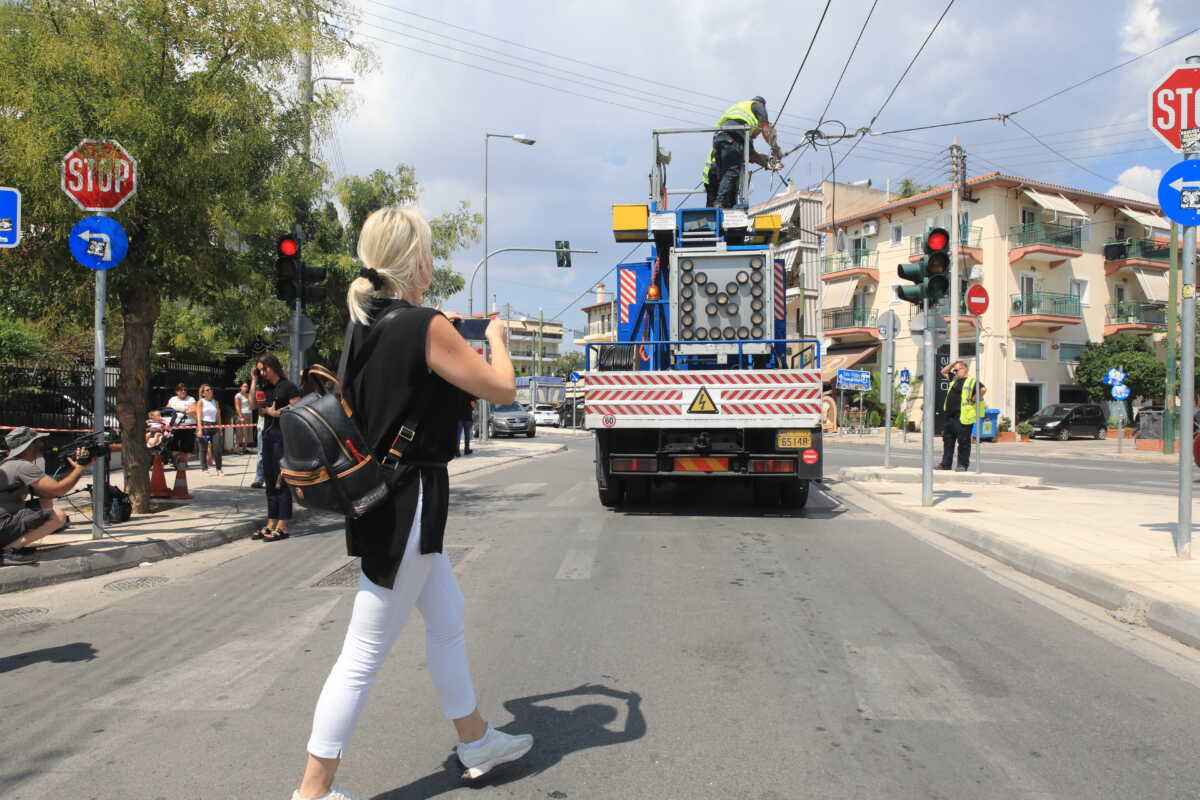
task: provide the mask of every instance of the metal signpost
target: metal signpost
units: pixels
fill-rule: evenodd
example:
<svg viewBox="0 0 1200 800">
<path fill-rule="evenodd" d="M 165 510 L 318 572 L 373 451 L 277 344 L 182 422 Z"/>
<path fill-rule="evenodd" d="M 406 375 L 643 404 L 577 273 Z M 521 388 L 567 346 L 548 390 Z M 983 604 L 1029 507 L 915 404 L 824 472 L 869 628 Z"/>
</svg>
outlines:
<svg viewBox="0 0 1200 800">
<path fill-rule="evenodd" d="M 973 427 L 975 462 L 975 472 L 979 475 L 982 471 L 982 454 L 981 439 L 983 419 L 979 416 L 981 395 L 980 390 L 982 383 L 980 369 L 980 359 L 982 316 L 987 310 L 989 306 L 989 296 L 985 288 L 981 285 L 973 285 L 966 291 L 965 302 L 967 311 L 974 316 L 975 340 L 975 377 L 976 383 L 975 396 L 972 400 L 976 405 L 976 420 Z"/>
<path fill-rule="evenodd" d="M 84 219 L 72 230 L 68 243 L 73 256 L 82 264 L 93 270 L 95 275 L 95 314 L 93 431 L 104 433 L 106 412 L 105 379 L 105 320 L 107 285 L 107 271 L 123 259 L 128 248 L 128 240 L 121 226 L 102 215 L 117 210 L 136 193 L 138 173 L 136 160 L 115 140 L 89 140 L 85 139 L 65 155 L 62 164 L 60 188 L 83 210 L 96 212 L 100 215 Z M 92 539 L 102 539 L 107 487 L 107 456 L 94 459 L 92 497 Z"/>
<path fill-rule="evenodd" d="M 14 248 L 21 242 L 21 204 L 22 196 L 18 189 L 7 187 L 0 187 L 0 248 Z"/>
<path fill-rule="evenodd" d="M 1184 161 L 1166 171 L 1159 186 L 1159 205 L 1166 216 L 1183 226 L 1181 262 L 1180 375 L 1180 432 L 1193 429 L 1195 374 L 1195 338 L 1196 226 L 1200 224 L 1200 161 L 1200 109 L 1196 101 L 1200 93 L 1200 56 L 1189 56 L 1186 65 L 1177 67 L 1150 89 L 1148 126 L 1174 151 L 1182 152 Z M 1187 559 L 1191 558 L 1192 516 L 1192 452 L 1181 445 L 1178 466 L 1179 495 L 1178 518 L 1174 540 L 1177 557 Z"/>
<path fill-rule="evenodd" d="M 1127 376 L 1122 367 L 1110 368 L 1102 380 L 1103 383 L 1112 387 L 1112 396 L 1115 400 L 1120 401 L 1120 413 L 1118 417 L 1118 456 L 1123 453 L 1123 437 L 1124 423 L 1126 419 L 1124 401 L 1129 397 L 1130 391 L 1123 383 Z"/>
<path fill-rule="evenodd" d="M 894 369 L 895 337 L 899 329 L 900 323 L 899 315 L 889 309 L 877 318 L 877 328 L 882 339 L 884 353 L 881 378 L 881 391 L 885 398 L 884 443 L 884 468 L 890 468 L 891 433 L 893 421 Z"/>
</svg>

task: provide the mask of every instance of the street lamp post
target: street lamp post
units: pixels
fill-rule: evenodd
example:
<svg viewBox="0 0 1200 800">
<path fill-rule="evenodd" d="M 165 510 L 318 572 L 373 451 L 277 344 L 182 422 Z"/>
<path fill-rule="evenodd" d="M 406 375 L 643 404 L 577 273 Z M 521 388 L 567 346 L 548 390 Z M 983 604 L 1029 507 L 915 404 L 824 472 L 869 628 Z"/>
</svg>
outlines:
<svg viewBox="0 0 1200 800">
<path fill-rule="evenodd" d="M 497 134 L 485 132 L 484 185 L 484 230 L 483 234 L 484 254 L 483 264 L 484 272 L 484 315 L 487 316 L 486 302 L 488 286 L 488 278 L 487 261 L 489 253 L 488 248 L 488 230 L 489 220 L 488 197 L 488 162 L 490 138 L 505 138 L 526 145 L 533 145 L 535 140 L 527 137 L 523 134 Z M 480 439 L 485 441 L 489 439 L 487 426 L 488 414 L 488 404 L 486 400 L 482 400 L 479 404 L 481 418 L 480 433 Z M 485 342 L 485 353 L 487 346 Z"/>
</svg>

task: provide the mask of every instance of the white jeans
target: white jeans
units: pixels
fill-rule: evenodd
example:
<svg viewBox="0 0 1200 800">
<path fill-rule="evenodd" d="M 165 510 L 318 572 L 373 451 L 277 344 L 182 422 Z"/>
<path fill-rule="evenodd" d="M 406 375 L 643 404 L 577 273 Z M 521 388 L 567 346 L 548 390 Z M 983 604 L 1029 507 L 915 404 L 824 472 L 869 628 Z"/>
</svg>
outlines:
<svg viewBox="0 0 1200 800">
<path fill-rule="evenodd" d="M 465 602 L 445 553 L 420 554 L 420 524 L 422 503 L 419 498 L 416 513 L 393 589 L 389 590 L 372 583 L 364 574 L 360 580 L 349 627 L 340 655 L 325 684 L 316 707 L 308 752 L 320 758 L 340 758 L 354 729 L 368 693 L 389 650 L 404 627 L 414 605 L 421 612 L 426 624 L 426 662 L 441 701 L 443 714 L 450 720 L 464 717 L 475 711 L 476 703 L 465 646 L 464 623 Z"/>
</svg>

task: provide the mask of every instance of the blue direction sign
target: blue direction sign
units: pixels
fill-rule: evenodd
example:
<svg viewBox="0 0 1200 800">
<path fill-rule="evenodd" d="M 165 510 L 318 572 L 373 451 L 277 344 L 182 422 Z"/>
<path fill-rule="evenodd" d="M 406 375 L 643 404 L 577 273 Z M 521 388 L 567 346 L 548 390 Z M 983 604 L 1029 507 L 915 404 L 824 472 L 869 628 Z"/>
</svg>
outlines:
<svg viewBox="0 0 1200 800">
<path fill-rule="evenodd" d="M 580 381 L 581 377 L 580 373 L 573 371 L 570 375 L 568 379 L 569 381 L 574 383 Z"/>
<path fill-rule="evenodd" d="M 21 194 L 18 189 L 6 187 L 0 187 L 0 247 L 9 248 L 17 246 L 21 239 Z"/>
<path fill-rule="evenodd" d="M 1103 379 L 1104 383 L 1111 386 L 1117 386 L 1123 383 L 1127 374 L 1116 368 L 1110 368 Z"/>
<path fill-rule="evenodd" d="M 911 374 L 910 369 L 904 368 L 899 371 L 899 380 L 903 383 L 911 383 Z"/>
<path fill-rule="evenodd" d="M 867 371 L 858 370 L 838 369 L 836 380 L 836 385 L 838 389 L 857 391 L 871 391 L 871 373 Z"/>
<path fill-rule="evenodd" d="M 1130 396 L 1131 392 L 1129 387 L 1123 384 L 1113 385 L 1112 392 L 1112 397 L 1116 400 L 1125 400 Z"/>
<path fill-rule="evenodd" d="M 1168 170 L 1160 181 L 1158 193 L 1159 204 L 1164 213 L 1172 220 L 1184 226 L 1200 226 L 1200 161 L 1192 160 L 1179 162 Z"/>
<path fill-rule="evenodd" d="M 70 252 L 80 264 L 94 270 L 107 270 L 119 264 L 126 256 L 128 249 L 128 239 L 121 225 L 111 218 L 103 216 L 93 216 L 85 218 L 75 225 L 70 234 L 69 241 Z"/>
</svg>

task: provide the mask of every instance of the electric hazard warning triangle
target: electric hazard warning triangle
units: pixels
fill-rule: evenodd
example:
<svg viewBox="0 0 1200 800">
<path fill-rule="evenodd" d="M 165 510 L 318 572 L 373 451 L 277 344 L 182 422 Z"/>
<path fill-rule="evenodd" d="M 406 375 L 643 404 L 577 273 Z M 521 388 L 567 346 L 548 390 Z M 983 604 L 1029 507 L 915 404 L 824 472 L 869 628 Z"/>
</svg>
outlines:
<svg viewBox="0 0 1200 800">
<path fill-rule="evenodd" d="M 688 409 L 688 413 L 703 414 L 715 414 L 720 412 L 706 389 L 702 387 L 697 393 Z"/>
</svg>

